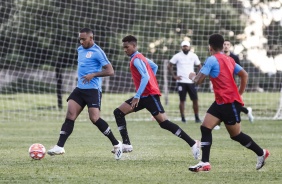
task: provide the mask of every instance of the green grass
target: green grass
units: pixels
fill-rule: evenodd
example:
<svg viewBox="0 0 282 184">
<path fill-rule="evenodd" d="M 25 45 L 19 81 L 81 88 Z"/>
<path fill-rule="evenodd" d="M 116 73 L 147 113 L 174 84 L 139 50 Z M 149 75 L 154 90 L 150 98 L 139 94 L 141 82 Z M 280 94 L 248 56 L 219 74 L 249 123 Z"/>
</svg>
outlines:
<svg viewBox="0 0 282 184">
<path fill-rule="evenodd" d="M 1 116 L 0 122 L 13 122 L 17 121 L 22 122 L 31 122 L 29 121 L 40 119 L 40 120 L 61 122 L 66 113 L 66 99 L 69 94 L 63 95 L 63 110 L 59 110 L 56 108 L 57 102 L 56 94 L 31 94 L 17 93 L 19 94 L 0 95 L 0 118 Z M 244 94 L 244 100 L 246 107 L 251 106 L 253 109 L 253 113 L 256 119 L 272 119 L 276 113 L 277 109 L 279 105 L 280 93 L 268 93 L 270 92 L 259 93 L 253 92 Z M 102 99 L 102 107 L 101 116 L 108 121 L 114 121 L 113 110 L 126 100 L 134 95 L 130 93 L 120 94 L 114 94 L 104 93 Z M 173 120 L 177 120 L 180 119 L 179 107 L 179 98 L 177 93 L 170 93 L 168 96 L 168 104 L 165 103 L 165 95 L 161 96 L 162 103 L 169 118 Z M 199 115 L 202 120 L 207 109 L 214 100 L 214 93 L 201 93 L 199 93 Z M 127 119 L 134 120 L 139 120 L 150 119 L 150 114 L 146 111 L 142 111 L 137 114 L 131 115 Z M 192 103 L 187 96 L 186 108 L 185 111 L 186 119 L 190 120 L 194 120 L 194 117 L 192 109 Z M 88 119 L 87 111 L 85 110 L 83 115 L 79 117 L 79 120 L 84 121 Z M 242 115 L 243 120 L 247 118 L 245 115 Z"/>
<path fill-rule="evenodd" d="M 127 184 L 162 184 L 171 183 L 175 184 L 192 183 L 219 184 L 223 183 L 234 184 L 242 183 L 253 184 L 266 184 L 274 183 L 278 184 L 282 183 L 282 175 L 280 169 L 280 165 L 282 161 L 282 144 L 281 137 L 282 125 L 280 121 L 255 121 L 254 125 L 246 121 L 242 122 L 242 131 L 250 135 L 260 146 L 269 149 L 271 154 L 265 166 L 259 171 L 255 171 L 256 158 L 255 154 L 229 138 L 227 131 L 224 127 L 217 131 L 213 131 L 213 144 L 211 152 L 211 158 L 212 170 L 207 173 L 192 173 L 186 168 L 197 163 L 193 158 L 190 149 L 183 140 L 178 138 L 167 131 L 160 128 L 155 121 L 137 122 L 139 121 L 128 122 L 128 129 L 134 149 L 132 153 L 124 154 L 122 160 L 116 161 L 110 151 L 112 147 L 109 140 L 99 132 L 97 128 L 88 121 L 78 121 L 72 134 L 68 140 L 65 146 L 66 153 L 61 156 L 56 156 L 52 157 L 47 154 L 44 159 L 39 161 L 33 160 L 28 156 L 28 149 L 31 144 L 38 142 L 43 144 L 48 149 L 57 142 L 59 132 L 62 122 L 57 122 L 43 121 L 39 118 L 29 122 L 22 123 L 16 122 L 12 122 L 0 123 L 0 184 L 5 183 L 9 184 L 14 183 L 75 183 L 97 183 L 106 184 L 110 183 Z M 175 122 L 181 127 L 192 137 L 199 139 L 200 135 L 199 124 L 193 123 L 184 124 Z M 115 122 L 111 121 L 109 123 L 116 137 L 120 139 Z"/>
</svg>

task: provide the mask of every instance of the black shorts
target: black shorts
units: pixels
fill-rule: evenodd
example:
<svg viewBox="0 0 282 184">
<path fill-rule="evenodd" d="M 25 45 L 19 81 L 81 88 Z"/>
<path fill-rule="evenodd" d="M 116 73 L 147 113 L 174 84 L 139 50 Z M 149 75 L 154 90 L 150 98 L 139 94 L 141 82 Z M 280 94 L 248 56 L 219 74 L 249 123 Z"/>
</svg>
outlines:
<svg viewBox="0 0 282 184">
<path fill-rule="evenodd" d="M 226 124 L 229 125 L 235 125 L 236 123 L 240 123 L 241 120 L 240 115 L 242 105 L 236 101 L 235 102 L 226 104 L 219 105 L 215 102 L 211 105 L 207 112 L 208 113 L 218 118 Z"/>
<path fill-rule="evenodd" d="M 177 83 L 177 89 L 179 94 L 180 100 L 181 101 L 186 101 L 187 91 L 189 95 L 190 96 L 190 100 L 197 100 L 198 98 L 197 94 L 196 85 L 193 83 Z"/>
<path fill-rule="evenodd" d="M 67 101 L 71 99 L 78 103 L 83 109 L 87 104 L 88 108 L 92 107 L 101 109 L 101 103 L 102 93 L 97 89 L 85 89 L 75 88 L 68 98 L 67 97 Z"/>
<path fill-rule="evenodd" d="M 156 95 L 150 95 L 146 97 L 141 97 L 139 101 L 138 106 L 134 108 L 135 113 L 136 112 L 145 108 L 154 116 L 158 115 L 159 113 L 163 113 L 165 112 L 160 100 L 160 96 Z M 130 105 L 131 105 L 130 102 L 131 102 L 133 98 L 131 98 L 125 101 L 125 102 Z"/>
</svg>

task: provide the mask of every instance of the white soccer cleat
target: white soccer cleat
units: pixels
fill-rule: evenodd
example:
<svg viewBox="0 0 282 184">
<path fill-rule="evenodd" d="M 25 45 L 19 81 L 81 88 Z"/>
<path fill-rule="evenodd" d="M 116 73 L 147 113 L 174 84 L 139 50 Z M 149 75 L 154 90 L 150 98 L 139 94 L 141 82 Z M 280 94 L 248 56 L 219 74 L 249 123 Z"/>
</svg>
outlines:
<svg viewBox="0 0 282 184">
<path fill-rule="evenodd" d="M 133 151 L 133 146 L 131 145 L 126 144 L 122 144 L 122 152 L 124 153 L 128 153 Z M 112 149 L 111 152 L 114 153 L 115 153 L 114 149 Z"/>
<path fill-rule="evenodd" d="M 188 169 L 193 172 L 206 171 L 210 171 L 211 167 L 210 163 L 208 162 L 204 162 L 200 161 L 199 163 L 193 166 L 190 166 Z"/>
<path fill-rule="evenodd" d="M 248 111 L 248 115 L 247 113 L 248 117 L 249 120 L 251 124 L 252 122 L 253 124 L 254 118 L 252 114 L 252 108 L 251 107 L 247 107 Z"/>
<path fill-rule="evenodd" d="M 265 164 L 265 160 L 267 159 L 270 154 L 270 152 L 268 150 L 264 149 L 263 148 L 263 153 L 265 153 L 261 156 L 258 156 L 257 159 L 256 169 L 258 170 L 262 168 Z"/>
<path fill-rule="evenodd" d="M 123 153 L 126 153 L 134 151 L 133 150 L 133 146 L 132 145 L 124 144 L 123 143 L 122 148 Z"/>
<path fill-rule="evenodd" d="M 114 156 L 116 160 L 119 160 L 122 156 L 122 152 L 123 154 L 122 149 L 122 142 L 121 141 L 117 141 L 120 143 L 118 145 L 114 145 L 114 147 L 113 152 L 114 150 Z"/>
<path fill-rule="evenodd" d="M 201 146 L 201 142 L 197 140 L 195 140 L 196 143 L 190 148 L 192 148 L 192 152 L 193 156 L 196 160 L 199 159 L 200 155 Z"/>
<path fill-rule="evenodd" d="M 57 155 L 61 155 L 65 153 L 65 151 L 63 147 L 58 147 L 60 146 L 55 145 L 53 148 L 47 151 L 47 154 L 51 156 Z"/>
<path fill-rule="evenodd" d="M 218 126 L 217 124 L 213 129 L 215 130 L 219 130 L 220 128 L 219 124 Z"/>
</svg>

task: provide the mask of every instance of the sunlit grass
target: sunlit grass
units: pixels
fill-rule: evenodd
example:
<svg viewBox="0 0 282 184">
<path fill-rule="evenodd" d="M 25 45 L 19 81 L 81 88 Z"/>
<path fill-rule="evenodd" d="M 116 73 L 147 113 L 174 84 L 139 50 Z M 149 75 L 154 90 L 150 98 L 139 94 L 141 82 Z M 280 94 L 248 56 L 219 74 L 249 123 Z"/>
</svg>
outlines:
<svg viewBox="0 0 282 184">
<path fill-rule="evenodd" d="M 48 149 L 57 142 L 62 122 L 55 122 L 43 121 L 40 119 L 33 119 L 33 121 L 24 123 L 12 122 L 0 123 L 0 142 L 1 146 L 0 151 L 0 183 L 96 183 L 136 183 L 141 184 L 154 183 L 177 183 L 181 184 L 186 183 L 235 183 L 233 184 L 241 183 L 256 184 L 275 183 L 280 184 L 282 181 L 282 175 L 280 171 L 280 164 L 282 160 L 282 154 L 281 149 L 282 145 L 281 138 L 282 125 L 280 121 L 256 121 L 253 125 L 246 121 L 242 122 L 242 130 L 251 136 L 259 145 L 270 150 L 271 154 L 265 167 L 260 171 L 255 171 L 256 158 L 255 154 L 229 138 L 228 134 L 224 127 L 217 131 L 213 131 L 213 144 L 211 154 L 211 158 L 212 170 L 208 173 L 192 173 L 186 168 L 197 163 L 193 158 L 190 149 L 184 141 L 173 135 L 169 132 L 160 128 L 155 121 L 128 121 L 128 128 L 134 150 L 132 153 L 125 154 L 120 161 L 116 161 L 110 151 L 112 147 L 109 140 L 99 132 L 99 130 L 88 121 L 78 121 L 73 132 L 65 146 L 66 151 L 65 155 L 52 157 L 48 155 L 43 159 L 39 161 L 32 160 L 28 155 L 28 149 L 31 144 L 37 142 L 42 143 Z M 199 124 L 193 123 L 184 124 L 175 122 L 192 137 L 198 139 L 200 138 Z M 114 121 L 108 122 L 117 138 L 121 139 Z"/>
</svg>

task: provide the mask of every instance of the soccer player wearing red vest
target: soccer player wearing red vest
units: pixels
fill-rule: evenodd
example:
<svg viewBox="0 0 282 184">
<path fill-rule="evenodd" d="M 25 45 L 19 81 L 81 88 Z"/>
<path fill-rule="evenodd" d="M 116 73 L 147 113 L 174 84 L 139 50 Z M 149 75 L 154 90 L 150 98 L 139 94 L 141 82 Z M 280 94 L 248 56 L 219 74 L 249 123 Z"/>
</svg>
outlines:
<svg viewBox="0 0 282 184">
<path fill-rule="evenodd" d="M 136 90 L 135 96 L 127 100 L 123 103 L 117 108 L 113 111 L 116 121 L 117 125 L 123 140 L 123 153 L 134 151 L 130 141 L 126 125 L 125 115 L 144 109 L 147 109 L 156 120 L 159 124 L 161 128 L 165 129 L 171 132 L 175 135 L 187 142 L 192 149 L 192 152 L 195 159 L 198 159 L 200 152 L 200 146 L 199 141 L 191 139 L 179 126 L 173 123 L 167 119 L 165 112 L 160 100 L 161 93 L 159 89 L 158 83 L 155 75 L 156 75 L 158 67 L 154 62 L 145 57 L 137 51 L 137 40 L 133 35 L 128 35 L 122 39 L 124 52 L 131 58 L 130 63 L 130 69 Z"/>
<path fill-rule="evenodd" d="M 202 159 L 197 165 L 189 167 L 189 170 L 194 172 L 203 171 L 209 171 L 211 168 L 209 161 L 212 142 L 212 129 L 221 122 L 223 121 L 227 130 L 230 135 L 231 139 L 236 141 L 257 154 L 257 160 L 256 169 L 258 170 L 264 166 L 265 160 L 270 155 L 269 150 L 263 149 L 254 142 L 251 137 L 241 132 L 240 115 L 241 108 L 244 104 L 241 96 L 245 90 L 248 78 L 247 72 L 230 57 L 222 53 L 221 52 L 223 48 L 224 39 L 222 35 L 218 34 L 214 34 L 209 37 L 209 49 L 211 56 L 207 58 L 203 66 L 198 74 L 192 73 L 189 74 L 189 78 L 197 84 L 201 84 L 208 75 L 213 85 L 215 97 L 215 101 L 207 111 L 203 122 L 200 128 L 202 135 L 201 141 L 202 149 Z M 233 78 L 233 74 L 240 76 L 240 84 L 239 91 Z"/>
</svg>

